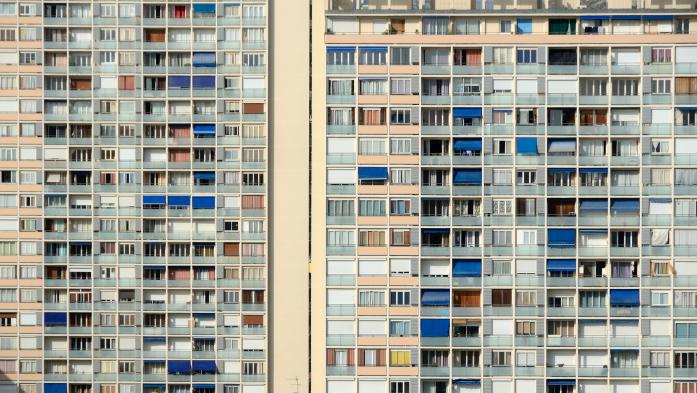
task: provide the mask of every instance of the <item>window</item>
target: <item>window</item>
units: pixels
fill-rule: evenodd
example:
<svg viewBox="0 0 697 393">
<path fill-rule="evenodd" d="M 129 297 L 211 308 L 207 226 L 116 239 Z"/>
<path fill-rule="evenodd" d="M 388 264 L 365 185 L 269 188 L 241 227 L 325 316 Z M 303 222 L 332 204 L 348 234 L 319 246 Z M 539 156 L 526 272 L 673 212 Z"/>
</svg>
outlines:
<svg viewBox="0 0 697 393">
<path fill-rule="evenodd" d="M 652 290 L 651 293 L 651 306 L 667 306 L 669 305 L 669 301 L 670 295 L 669 291 L 662 291 Z"/>
<path fill-rule="evenodd" d="M 671 94 L 672 91 L 671 86 L 671 79 L 663 78 L 652 78 L 651 83 L 651 94 Z"/>
<path fill-rule="evenodd" d="M 517 50 L 517 64 L 533 64 L 537 63 L 537 49 L 533 48 L 521 48 Z"/>
<path fill-rule="evenodd" d="M 499 32 L 502 33 L 511 33 L 511 28 L 512 24 L 511 20 L 501 20 L 499 23 Z"/>
</svg>

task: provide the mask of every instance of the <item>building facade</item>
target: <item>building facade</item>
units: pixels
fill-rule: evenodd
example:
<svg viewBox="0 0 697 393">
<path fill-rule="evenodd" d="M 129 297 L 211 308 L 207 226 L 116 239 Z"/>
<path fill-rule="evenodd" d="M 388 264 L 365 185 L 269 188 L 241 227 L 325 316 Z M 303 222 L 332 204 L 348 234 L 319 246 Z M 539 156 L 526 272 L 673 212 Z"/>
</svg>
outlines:
<svg viewBox="0 0 697 393">
<path fill-rule="evenodd" d="M 271 243 L 271 167 L 296 158 L 273 152 L 272 145 L 288 135 L 276 136 L 273 131 L 295 132 L 300 141 L 307 138 L 307 95 L 300 92 L 296 118 L 286 117 L 287 124 L 297 128 L 272 130 L 275 102 L 269 90 L 288 91 L 277 87 L 283 77 L 270 66 L 270 48 L 276 37 L 270 28 L 276 11 L 289 12 L 288 7 L 271 5 L 265 0 L 243 0 L 234 2 L 198 1 L 12 1 L 0 3 L 0 264 L 0 391 L 10 393 L 261 393 L 276 390 L 307 391 L 307 366 L 302 361 L 285 368 L 276 380 L 272 347 L 280 344 L 306 359 L 307 339 L 274 333 L 270 315 L 280 308 L 272 298 L 271 278 L 276 270 L 297 282 L 307 281 L 307 230 L 300 228 L 283 240 L 296 242 L 292 251 Z M 301 289 L 296 314 L 306 313 L 306 291 Z M 306 202 L 289 215 L 306 220 Z M 289 179 L 307 185 L 306 174 L 300 170 Z M 283 39 L 307 40 L 304 33 L 286 34 Z M 301 318 L 286 323 L 291 330 L 307 322 Z M 274 266 L 271 255 L 283 255 L 283 266 Z M 276 283 L 294 297 L 288 284 Z M 307 81 L 308 77 L 293 75 L 294 80 Z M 297 10 L 299 20 L 308 19 Z"/>
<path fill-rule="evenodd" d="M 697 390 L 696 339 L 696 209 L 697 20 L 694 1 L 579 1 L 336 0 L 313 3 L 313 179 L 312 372 L 313 390 L 327 393 L 410 392 L 682 393 Z"/>
</svg>

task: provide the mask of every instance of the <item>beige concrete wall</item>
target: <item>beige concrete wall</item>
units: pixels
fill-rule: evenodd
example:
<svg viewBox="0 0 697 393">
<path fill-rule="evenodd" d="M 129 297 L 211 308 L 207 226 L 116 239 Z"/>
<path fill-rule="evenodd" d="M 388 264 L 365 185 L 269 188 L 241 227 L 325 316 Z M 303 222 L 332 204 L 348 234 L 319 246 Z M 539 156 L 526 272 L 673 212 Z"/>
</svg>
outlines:
<svg viewBox="0 0 697 393">
<path fill-rule="evenodd" d="M 325 48 L 325 20 L 322 0 L 313 0 L 312 73 L 312 189 L 311 221 L 312 227 L 312 243 L 311 252 L 313 257 L 311 283 L 311 292 L 312 300 L 311 307 L 312 319 L 311 323 L 312 347 L 312 393 L 324 393 L 326 389 L 325 345 L 326 329 L 326 293 L 325 288 L 326 265 L 324 260 L 326 239 L 325 199 L 326 165 L 326 137 L 325 133 L 326 115 L 325 105 L 326 89 L 326 80 L 325 67 L 326 63 Z"/>
<path fill-rule="evenodd" d="M 308 296 L 309 276 L 308 272 L 309 256 L 309 135 L 309 0 L 273 1 L 269 24 L 271 40 L 269 53 L 270 99 L 270 199 L 270 264 L 269 369 L 269 392 L 290 393 L 309 393 L 309 301 Z"/>
</svg>

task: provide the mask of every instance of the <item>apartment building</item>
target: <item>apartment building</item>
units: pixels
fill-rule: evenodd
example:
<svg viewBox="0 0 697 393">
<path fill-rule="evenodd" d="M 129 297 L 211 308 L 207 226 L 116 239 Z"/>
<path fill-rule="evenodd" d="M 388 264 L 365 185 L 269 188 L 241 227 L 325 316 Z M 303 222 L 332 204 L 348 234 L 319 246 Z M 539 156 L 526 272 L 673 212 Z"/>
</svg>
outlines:
<svg viewBox="0 0 697 393">
<path fill-rule="evenodd" d="M 274 109 L 300 82 L 307 86 L 309 76 L 283 74 L 270 65 L 274 56 L 287 54 L 285 47 L 271 54 L 273 41 L 307 40 L 303 31 L 276 37 L 290 22 L 282 19 L 273 30 L 277 12 L 301 22 L 309 17 L 285 4 L 276 6 L 265 0 L 215 1 L 30 1 L 0 1 L 0 391 L 7 393 L 259 393 L 275 391 L 307 391 L 307 363 L 298 362 L 279 368 L 275 362 L 287 363 L 285 351 L 275 356 L 274 346 L 281 346 L 307 359 L 307 339 L 290 334 L 297 329 L 307 329 L 306 317 L 286 322 L 287 332 L 274 324 L 274 314 L 282 318 L 287 307 L 300 316 L 307 313 L 307 231 L 302 227 L 275 243 L 279 232 L 273 225 L 273 208 L 288 209 L 287 203 L 301 206 L 281 218 L 307 222 L 307 193 L 283 200 L 271 194 L 271 187 L 286 188 L 289 182 L 307 184 L 304 162 L 273 147 L 292 138 L 307 140 L 307 93 L 294 91 L 296 99 L 279 110 Z M 272 174 L 278 166 L 299 168 L 274 185 Z M 307 52 L 288 64 L 307 64 Z M 272 280 L 277 273 L 291 281 Z M 282 255 L 282 264 L 276 265 L 274 255 Z M 275 291 L 289 297 L 274 300 Z M 284 123 L 274 120 L 281 113 Z"/>
<path fill-rule="evenodd" d="M 697 290 L 697 198 L 697 17 L 693 0 L 571 1 L 488 0 L 326 0 L 313 3 L 313 166 L 312 390 L 331 393 L 524 393 L 685 393 L 697 390 Z"/>
</svg>

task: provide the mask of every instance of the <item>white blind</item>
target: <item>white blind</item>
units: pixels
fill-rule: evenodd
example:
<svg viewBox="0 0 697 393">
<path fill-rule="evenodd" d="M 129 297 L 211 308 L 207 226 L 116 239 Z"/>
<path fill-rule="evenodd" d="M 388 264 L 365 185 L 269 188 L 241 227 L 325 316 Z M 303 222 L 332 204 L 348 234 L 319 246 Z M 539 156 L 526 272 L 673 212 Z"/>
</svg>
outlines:
<svg viewBox="0 0 697 393">
<path fill-rule="evenodd" d="M 339 289 L 327 289 L 327 305 L 344 305 L 355 304 L 355 293 L 353 290 Z"/>
<path fill-rule="evenodd" d="M 611 326 L 612 335 L 615 337 L 637 336 L 639 332 L 638 324 L 632 323 L 612 323 Z"/>
<path fill-rule="evenodd" d="M 517 259 L 516 262 L 516 274 L 537 274 L 537 261 L 533 259 Z"/>
<path fill-rule="evenodd" d="M 339 185 L 344 184 L 356 184 L 356 175 L 355 170 L 351 169 L 329 169 L 327 172 L 327 184 L 337 184 Z"/>
<path fill-rule="evenodd" d="M 570 79 L 552 79 L 548 81 L 548 94 L 576 94 L 578 89 L 578 84 L 576 80 Z"/>
<path fill-rule="evenodd" d="M 327 392 L 336 393 L 354 393 L 354 381 L 339 380 L 333 381 L 329 380 L 331 381 L 327 381 Z"/>
<path fill-rule="evenodd" d="M 676 63 L 697 63 L 697 46 L 687 46 L 683 47 L 676 47 Z"/>
<path fill-rule="evenodd" d="M 356 18 L 332 18 L 331 22 L 331 26 L 333 33 L 338 34 L 354 33 L 358 32 L 358 22 Z"/>
<path fill-rule="evenodd" d="M 386 320 L 358 320 L 358 336 L 386 336 Z"/>
<path fill-rule="evenodd" d="M 649 382 L 650 388 L 650 393 L 670 393 L 673 391 L 671 382 L 669 381 L 651 381 Z"/>
<path fill-rule="evenodd" d="M 244 338 L 243 341 L 242 346 L 243 350 L 264 350 L 265 348 L 265 343 L 263 338 Z"/>
<path fill-rule="evenodd" d="M 606 324 L 588 323 L 580 323 L 579 326 L 579 337 L 587 337 L 606 336 Z"/>
<path fill-rule="evenodd" d="M 697 138 L 677 138 L 675 142 L 675 146 L 676 154 L 697 154 Z"/>
<path fill-rule="evenodd" d="M 511 90 L 512 88 L 512 79 L 494 79 L 493 82 L 493 89 L 496 90 Z"/>
<path fill-rule="evenodd" d="M 579 393 L 607 393 L 607 384 L 603 381 L 586 381 L 579 383 Z"/>
<path fill-rule="evenodd" d="M 136 157 L 136 149 L 134 148 L 119 148 L 119 159 L 122 160 L 131 161 L 135 161 Z"/>
<path fill-rule="evenodd" d="M 505 319 L 497 319 L 492 321 L 492 335 L 513 335 L 513 327 L 514 325 L 513 320 Z"/>
<path fill-rule="evenodd" d="M 103 89 L 116 89 L 117 87 L 117 78 L 113 76 L 102 76 L 100 79 L 100 87 Z"/>
<path fill-rule="evenodd" d="M 611 393 L 639 393 L 639 383 L 632 381 L 611 381 L 610 389 Z"/>
<path fill-rule="evenodd" d="M 614 49 L 612 54 L 614 61 L 617 65 L 636 65 L 640 63 L 640 59 L 641 55 L 638 49 L 621 48 L 619 49 Z"/>
<path fill-rule="evenodd" d="M 355 274 L 355 267 L 354 269 L 355 264 L 353 260 L 327 260 L 327 275 L 351 275 Z"/>
<path fill-rule="evenodd" d="M 0 99 L 0 112 L 18 112 L 18 101 L 15 99 Z"/>
<path fill-rule="evenodd" d="M 671 202 L 649 201 L 649 215 L 668 215 L 672 214 L 672 204 Z"/>
<path fill-rule="evenodd" d="M 68 152 L 67 148 L 50 148 L 46 147 L 48 148 L 44 148 L 44 159 L 47 160 L 67 160 L 68 154 Z"/>
<path fill-rule="evenodd" d="M 0 64 L 17 64 L 18 62 L 18 52 L 0 52 Z"/>
<path fill-rule="evenodd" d="M 358 265 L 359 263 L 359 275 L 386 275 L 386 260 L 382 259 L 360 259 Z"/>
<path fill-rule="evenodd" d="M 350 320 L 327 320 L 327 335 L 352 335 L 355 333 L 354 328 L 354 321 Z"/>
<path fill-rule="evenodd" d="M 439 260 L 440 261 L 422 261 L 422 266 L 421 270 L 423 275 L 438 276 L 449 276 L 450 266 L 448 259 L 443 261 Z"/>
<path fill-rule="evenodd" d="M 17 231 L 18 229 L 18 219 L 16 218 L 0 218 L 0 231 Z"/>
<path fill-rule="evenodd" d="M 328 138 L 327 143 L 327 154 L 355 153 L 355 139 L 351 138 Z"/>
<path fill-rule="evenodd" d="M 265 87 L 265 83 L 264 78 L 254 77 L 247 77 L 243 78 L 243 89 L 262 89 Z"/>
<path fill-rule="evenodd" d="M 386 391 L 386 380 L 359 380 L 359 386 L 358 393 L 377 393 Z"/>
<path fill-rule="evenodd" d="M 516 94 L 537 94 L 538 87 L 537 84 L 537 79 L 517 79 L 516 84 Z"/>
<path fill-rule="evenodd" d="M 674 267 L 676 275 L 681 276 L 688 276 L 697 275 L 697 261 L 681 261 L 674 261 Z"/>
<path fill-rule="evenodd" d="M 651 112 L 651 120 L 653 124 L 669 124 L 673 122 L 673 109 L 653 109 Z"/>
</svg>

